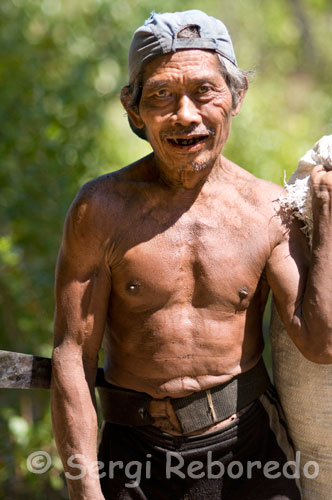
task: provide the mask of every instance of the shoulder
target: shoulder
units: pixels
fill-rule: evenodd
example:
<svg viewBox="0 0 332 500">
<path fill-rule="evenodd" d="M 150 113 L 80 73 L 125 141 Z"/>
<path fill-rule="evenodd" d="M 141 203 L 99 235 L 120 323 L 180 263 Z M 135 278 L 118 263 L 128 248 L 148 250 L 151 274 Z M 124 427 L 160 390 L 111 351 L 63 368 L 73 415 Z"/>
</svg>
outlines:
<svg viewBox="0 0 332 500">
<path fill-rule="evenodd" d="M 80 188 L 68 210 L 64 226 L 63 239 L 63 247 L 76 247 L 95 244 L 96 246 L 106 244 L 114 233 L 119 223 L 125 216 L 132 194 L 133 187 L 137 182 L 138 175 L 133 173 L 138 169 L 135 163 L 116 171 L 100 176 L 89 181 Z"/>
<path fill-rule="evenodd" d="M 271 249 L 283 241 L 287 241 L 290 238 L 303 240 L 303 233 L 301 229 L 301 223 L 282 207 L 282 200 L 284 192 L 284 188 L 272 182 L 257 177 L 235 164 L 227 161 L 226 168 L 232 176 L 232 182 L 237 193 L 238 202 L 244 207 L 245 213 L 249 215 L 256 225 L 261 228 L 265 227 L 266 235 L 269 239 Z"/>
<path fill-rule="evenodd" d="M 92 230 L 98 230 L 99 223 L 111 203 L 109 198 L 113 198 L 112 191 L 114 192 L 112 174 L 107 174 L 92 180 L 86 183 L 80 188 L 71 205 L 67 214 L 65 227 L 68 236 L 70 234 L 80 237 Z"/>
<path fill-rule="evenodd" d="M 93 179 L 84 184 L 80 189 L 74 199 L 67 214 L 67 220 L 73 223 L 78 227 L 93 223 L 94 227 L 97 229 L 99 225 L 104 228 L 107 221 L 112 221 L 120 216 L 118 215 L 125 210 L 132 197 L 134 191 L 138 189 L 142 181 L 144 181 L 144 170 L 146 167 L 146 159 L 144 158 L 136 162 L 113 172 L 108 173 Z"/>
<path fill-rule="evenodd" d="M 284 194 L 284 188 L 272 182 L 258 178 L 251 174 L 249 174 L 251 181 L 249 182 L 251 197 L 257 211 L 264 217 L 266 221 L 271 250 L 282 243 L 285 243 L 287 247 L 290 245 L 295 253 L 295 247 L 301 248 L 303 252 L 307 246 L 307 242 L 303 230 L 302 222 L 289 211 L 285 209 L 282 202 Z"/>
<path fill-rule="evenodd" d="M 225 171 L 230 174 L 235 187 L 238 192 L 240 198 L 242 198 L 246 201 L 258 207 L 262 210 L 266 209 L 268 211 L 278 209 L 279 205 L 279 200 L 283 192 L 283 188 L 275 183 L 257 177 L 241 167 L 226 159 L 225 166 Z"/>
</svg>

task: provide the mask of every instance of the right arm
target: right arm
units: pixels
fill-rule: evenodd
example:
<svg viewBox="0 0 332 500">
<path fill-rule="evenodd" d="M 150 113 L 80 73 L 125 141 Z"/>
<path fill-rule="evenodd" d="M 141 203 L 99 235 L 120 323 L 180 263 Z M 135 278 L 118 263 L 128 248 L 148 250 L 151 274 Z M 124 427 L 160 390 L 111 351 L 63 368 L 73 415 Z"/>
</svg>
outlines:
<svg viewBox="0 0 332 500">
<path fill-rule="evenodd" d="M 65 471 L 71 500 L 104 500 L 97 474 L 83 474 L 97 462 L 97 417 L 94 391 L 94 387 L 98 363 L 98 353 L 103 337 L 111 288 L 111 275 L 106 261 L 107 247 L 105 232 L 105 216 L 99 206 L 98 199 L 94 200 L 84 194 L 84 189 L 74 202 L 66 220 L 64 234 L 57 265 L 56 276 L 56 305 L 52 370 L 51 403 L 54 434 L 59 454 L 62 460 Z M 79 474 L 83 476 L 79 479 L 70 479 Z M 70 465 L 71 461 L 76 464 L 76 468 Z M 72 458 L 75 454 L 80 457 Z"/>
</svg>

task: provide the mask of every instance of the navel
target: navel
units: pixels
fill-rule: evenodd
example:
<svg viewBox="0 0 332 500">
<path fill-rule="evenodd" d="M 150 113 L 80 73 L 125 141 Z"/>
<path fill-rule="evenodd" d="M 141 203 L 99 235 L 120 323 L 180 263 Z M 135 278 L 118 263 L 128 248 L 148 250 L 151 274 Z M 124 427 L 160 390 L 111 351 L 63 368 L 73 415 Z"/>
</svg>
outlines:
<svg viewBox="0 0 332 500">
<path fill-rule="evenodd" d="M 128 282 L 126 286 L 126 290 L 129 294 L 134 295 L 138 294 L 141 288 L 141 285 L 139 281 L 135 280 Z"/>
<path fill-rule="evenodd" d="M 247 286 L 244 286 L 239 289 L 238 294 L 241 300 L 242 300 L 248 297 L 249 293 L 249 290 Z"/>
</svg>

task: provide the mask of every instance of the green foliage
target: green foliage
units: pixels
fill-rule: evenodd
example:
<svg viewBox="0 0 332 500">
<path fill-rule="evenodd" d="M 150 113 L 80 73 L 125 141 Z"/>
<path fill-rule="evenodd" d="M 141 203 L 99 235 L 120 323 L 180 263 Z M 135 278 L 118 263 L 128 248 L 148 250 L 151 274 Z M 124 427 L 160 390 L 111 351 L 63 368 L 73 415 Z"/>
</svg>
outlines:
<svg viewBox="0 0 332 500">
<path fill-rule="evenodd" d="M 165 11 L 165 0 L 0 0 L 0 158 L 0 318 L 1 348 L 50 356 L 52 343 L 53 292 L 54 270 L 65 214 L 80 185 L 88 179 L 127 164 L 150 151 L 149 145 L 132 134 L 118 99 L 121 86 L 127 82 L 127 51 L 133 31 L 148 17 L 151 10 Z M 240 66 L 255 71 L 241 114 L 234 119 L 232 132 L 224 154 L 260 177 L 282 183 L 285 170 L 288 176 L 296 167 L 298 158 L 322 135 L 331 133 L 332 54 L 329 38 L 332 16 L 332 5 L 328 0 L 255 0 L 247 1 L 205 0 L 204 5 L 206 12 L 222 19 L 230 30 Z M 4 391 L 2 395 L 0 436 L 2 444 L 0 459 L 0 497 L 8 500 L 23 498 L 39 499 L 66 498 L 60 464 L 55 449 L 51 429 L 48 394 L 41 391 Z M 26 469 L 25 458 L 38 449 L 48 451 L 53 458 L 53 467 L 47 474 L 33 475 Z M 203 8 L 200 0 L 167 0 L 167 10 Z"/>
</svg>

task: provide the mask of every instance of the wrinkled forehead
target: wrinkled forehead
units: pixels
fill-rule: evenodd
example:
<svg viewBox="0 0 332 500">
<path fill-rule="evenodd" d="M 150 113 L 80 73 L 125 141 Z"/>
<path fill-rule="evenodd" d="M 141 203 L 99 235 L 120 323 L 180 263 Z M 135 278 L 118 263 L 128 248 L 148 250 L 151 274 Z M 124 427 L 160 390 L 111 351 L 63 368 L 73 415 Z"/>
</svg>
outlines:
<svg viewBox="0 0 332 500">
<path fill-rule="evenodd" d="M 159 81 L 176 79 L 187 79 L 192 78 L 200 80 L 212 75 L 221 76 L 221 66 L 217 54 L 212 51 L 210 51 L 195 49 L 197 50 L 182 50 L 175 53 L 163 55 L 159 56 L 143 66 L 142 73 L 142 85 L 146 86 L 152 81 Z"/>
</svg>

